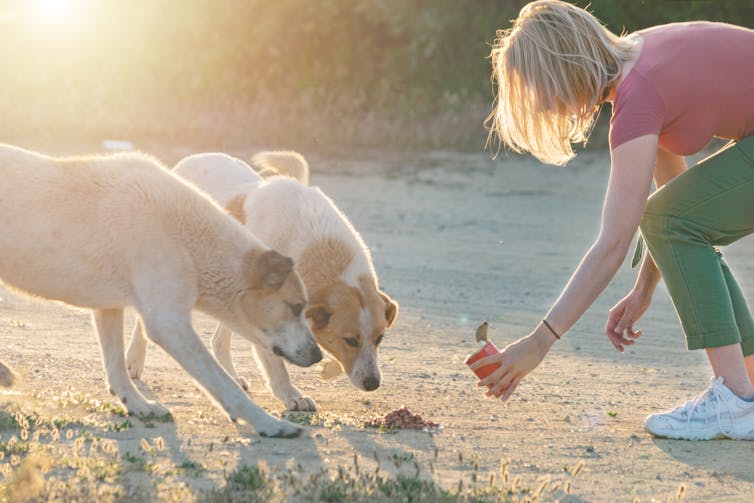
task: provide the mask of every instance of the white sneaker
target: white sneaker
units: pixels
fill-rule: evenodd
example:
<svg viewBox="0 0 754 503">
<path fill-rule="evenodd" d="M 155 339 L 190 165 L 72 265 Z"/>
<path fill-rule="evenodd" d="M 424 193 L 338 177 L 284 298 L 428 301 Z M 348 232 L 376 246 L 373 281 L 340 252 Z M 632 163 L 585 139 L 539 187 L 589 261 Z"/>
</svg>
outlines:
<svg viewBox="0 0 754 503">
<path fill-rule="evenodd" d="M 671 411 L 649 415 L 645 420 L 645 429 L 655 436 L 677 439 L 694 440 L 707 440 L 727 437 L 733 439 L 754 440 L 754 402 L 749 402 L 738 397 L 724 384 L 722 377 L 712 378 L 709 387 L 702 395 Z"/>
</svg>

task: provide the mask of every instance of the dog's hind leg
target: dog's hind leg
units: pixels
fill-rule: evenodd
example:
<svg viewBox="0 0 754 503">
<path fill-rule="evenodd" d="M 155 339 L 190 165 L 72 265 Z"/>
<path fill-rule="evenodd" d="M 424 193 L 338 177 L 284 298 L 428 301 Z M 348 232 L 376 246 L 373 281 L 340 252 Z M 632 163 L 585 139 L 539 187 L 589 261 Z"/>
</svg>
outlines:
<svg viewBox="0 0 754 503">
<path fill-rule="evenodd" d="M 222 323 L 218 323 L 212 338 L 212 349 L 215 357 L 228 374 L 238 382 L 245 391 L 249 391 L 249 384 L 246 379 L 238 376 L 234 368 L 231 356 L 230 346 L 232 331 L 226 327 Z"/>
<path fill-rule="evenodd" d="M 287 410 L 294 411 L 306 411 L 311 412 L 316 411 L 316 404 L 312 399 L 304 395 L 292 384 L 283 359 L 279 357 L 272 352 L 254 344 L 254 350 L 256 358 L 263 371 L 267 383 L 275 396 L 286 406 Z"/>
<path fill-rule="evenodd" d="M 143 373 L 147 349 L 148 341 L 141 320 L 137 318 L 133 331 L 130 342 L 126 351 L 126 361 L 129 374 L 131 378 L 140 379 Z"/>
<path fill-rule="evenodd" d="M 258 406 L 252 403 L 240 387 L 210 354 L 191 326 L 189 310 L 179 317 L 168 312 L 153 309 L 141 314 L 148 336 L 176 360 L 207 393 L 213 399 L 222 407 L 234 422 L 239 418 L 253 426 L 260 435 L 275 437 L 295 437 L 301 433 L 302 429 L 287 421 L 274 418 Z"/>
<path fill-rule="evenodd" d="M 93 310 L 93 320 L 98 335 L 110 392 L 118 397 L 130 414 L 137 415 L 141 414 L 162 416 L 168 413 L 167 409 L 159 403 L 145 399 L 136 388 L 128 375 L 125 362 L 123 343 L 123 309 Z"/>
</svg>

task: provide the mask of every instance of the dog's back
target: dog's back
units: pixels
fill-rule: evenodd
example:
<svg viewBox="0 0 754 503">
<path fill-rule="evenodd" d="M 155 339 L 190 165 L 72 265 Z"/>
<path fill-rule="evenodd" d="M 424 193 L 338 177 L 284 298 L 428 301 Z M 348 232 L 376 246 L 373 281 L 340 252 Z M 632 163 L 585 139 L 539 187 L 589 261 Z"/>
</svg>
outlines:
<svg viewBox="0 0 754 503">
<path fill-rule="evenodd" d="M 179 161 L 173 169 L 174 173 L 199 187 L 208 194 L 221 206 L 227 206 L 228 202 L 234 197 L 249 190 L 254 185 L 262 181 L 261 177 L 247 164 L 239 159 L 223 153 L 202 153 L 189 156 Z"/>
<path fill-rule="evenodd" d="M 269 245 L 286 251 L 291 257 L 301 257 L 305 250 L 318 241 L 340 242 L 349 253 L 350 259 L 342 272 L 352 286 L 356 286 L 357 275 L 368 274 L 374 278 L 375 274 L 369 250 L 345 214 L 339 210 L 332 200 L 317 187 L 304 186 L 296 180 L 283 176 L 275 176 L 260 184 L 244 203 L 244 210 L 248 228 Z M 287 223 L 281 229 L 280 221 Z"/>
<path fill-rule="evenodd" d="M 134 265 L 151 254 L 175 254 L 178 261 L 186 251 L 171 249 L 178 242 L 202 230 L 196 227 L 224 228 L 219 220 L 225 217 L 209 199 L 169 172 L 155 160 L 145 155 L 132 153 L 101 156 L 56 159 L 10 146 L 0 144 L 0 279 L 15 288 L 30 294 L 88 307 L 121 305 L 129 295 L 128 287 Z"/>
</svg>

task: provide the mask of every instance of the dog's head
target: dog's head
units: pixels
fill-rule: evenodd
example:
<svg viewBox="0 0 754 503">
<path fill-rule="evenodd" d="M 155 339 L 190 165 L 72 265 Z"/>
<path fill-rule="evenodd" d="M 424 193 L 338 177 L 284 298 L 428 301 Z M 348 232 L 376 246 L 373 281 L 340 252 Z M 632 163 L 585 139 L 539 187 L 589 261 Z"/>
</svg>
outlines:
<svg viewBox="0 0 754 503">
<path fill-rule="evenodd" d="M 359 287 L 349 286 L 342 282 L 335 282 L 313 296 L 310 306 L 306 310 L 306 317 L 309 321 L 318 343 L 339 362 L 354 386 L 365 391 L 372 391 L 378 388 L 381 382 L 381 373 L 377 359 L 379 346 L 383 339 L 386 330 L 394 323 L 398 310 L 398 304 L 378 288 L 372 278 L 364 276 L 359 279 Z"/>
<path fill-rule="evenodd" d="M 233 329 L 245 337 L 299 366 L 308 366 L 322 360 L 322 353 L 304 317 L 307 298 L 304 286 L 299 276 L 294 270 L 293 260 L 273 250 L 252 249 L 243 257 L 242 272 L 245 287 L 236 296 L 233 302 L 233 308 L 237 324 Z"/>
</svg>

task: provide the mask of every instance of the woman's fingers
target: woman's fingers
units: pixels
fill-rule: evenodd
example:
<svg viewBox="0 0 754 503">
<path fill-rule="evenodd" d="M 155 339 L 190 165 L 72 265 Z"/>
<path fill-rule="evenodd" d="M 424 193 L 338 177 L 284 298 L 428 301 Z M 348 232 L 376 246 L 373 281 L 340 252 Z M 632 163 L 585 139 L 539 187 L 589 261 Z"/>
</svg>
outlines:
<svg viewBox="0 0 754 503">
<path fill-rule="evenodd" d="M 476 361 L 469 365 L 470 370 L 475 370 L 485 366 L 502 362 L 503 354 L 501 353 L 486 356 Z"/>
<path fill-rule="evenodd" d="M 516 377 L 513 372 L 508 372 L 501 377 L 496 384 L 492 385 L 489 390 L 484 394 L 487 396 L 493 396 L 498 397 L 512 382 Z"/>
<path fill-rule="evenodd" d="M 503 401 L 505 401 L 510 397 L 517 387 L 521 381 L 523 377 L 516 377 L 508 387 L 499 398 Z"/>
<path fill-rule="evenodd" d="M 489 375 L 478 382 L 476 386 L 489 386 L 493 385 L 499 381 L 509 370 L 505 366 L 501 365 L 501 366 Z"/>
<path fill-rule="evenodd" d="M 642 335 L 642 331 L 640 330 L 635 330 L 632 325 L 627 331 L 627 336 L 628 336 L 634 339 L 638 339 Z"/>
<path fill-rule="evenodd" d="M 608 338 L 613 345 L 619 352 L 623 352 L 624 350 L 623 346 L 621 345 L 617 335 L 612 331 L 611 330 L 606 332 L 606 334 Z"/>
</svg>

